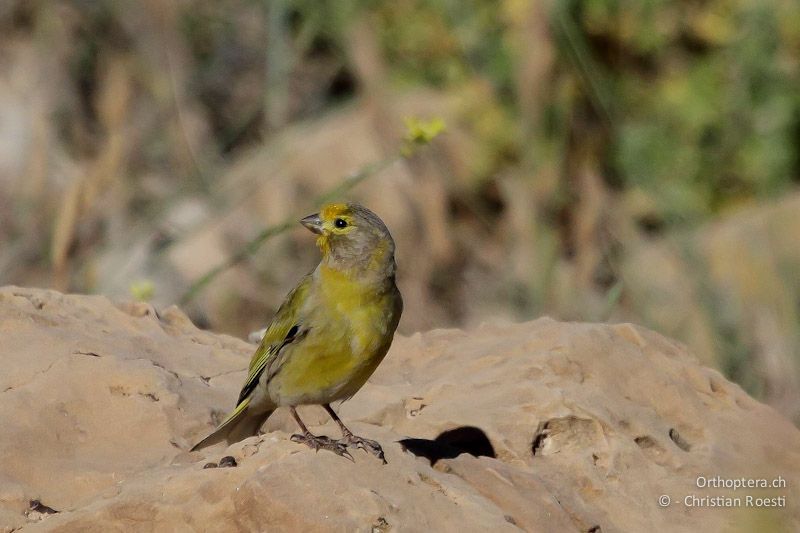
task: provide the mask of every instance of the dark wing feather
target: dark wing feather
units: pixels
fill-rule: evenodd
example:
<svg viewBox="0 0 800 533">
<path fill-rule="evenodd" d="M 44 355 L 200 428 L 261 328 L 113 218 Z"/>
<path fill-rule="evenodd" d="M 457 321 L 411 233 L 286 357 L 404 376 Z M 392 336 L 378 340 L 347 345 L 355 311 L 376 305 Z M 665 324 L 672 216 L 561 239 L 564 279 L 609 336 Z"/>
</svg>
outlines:
<svg viewBox="0 0 800 533">
<path fill-rule="evenodd" d="M 311 280 L 310 274 L 304 278 L 289 294 L 279 309 L 268 328 L 259 346 L 251 360 L 247 379 L 240 393 L 237 406 L 247 399 L 257 386 L 264 371 L 275 359 L 284 347 L 303 338 L 307 330 L 303 329 L 300 313 L 308 297 Z"/>
</svg>

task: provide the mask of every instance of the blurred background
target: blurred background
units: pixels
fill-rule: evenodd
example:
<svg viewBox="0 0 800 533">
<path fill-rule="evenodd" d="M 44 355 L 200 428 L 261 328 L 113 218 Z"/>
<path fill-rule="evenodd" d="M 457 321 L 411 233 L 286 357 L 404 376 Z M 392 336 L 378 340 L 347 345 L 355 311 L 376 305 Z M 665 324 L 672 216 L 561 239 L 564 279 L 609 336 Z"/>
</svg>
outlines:
<svg viewBox="0 0 800 533">
<path fill-rule="evenodd" d="M 266 324 L 290 287 L 318 261 L 312 236 L 291 221 L 314 211 L 322 196 L 361 201 L 384 218 L 398 242 L 399 281 L 406 303 L 401 333 L 549 315 L 562 320 L 633 321 L 685 342 L 696 355 L 798 423 L 800 418 L 800 2 L 793 0 L 94 0 L 1 0 L 0 5 L 0 282 L 149 301 L 159 308 L 179 301 L 198 325 L 243 337 Z M 443 133 L 409 153 L 407 116 L 446 125 Z M 191 284 L 225 263 L 200 287 Z"/>
</svg>

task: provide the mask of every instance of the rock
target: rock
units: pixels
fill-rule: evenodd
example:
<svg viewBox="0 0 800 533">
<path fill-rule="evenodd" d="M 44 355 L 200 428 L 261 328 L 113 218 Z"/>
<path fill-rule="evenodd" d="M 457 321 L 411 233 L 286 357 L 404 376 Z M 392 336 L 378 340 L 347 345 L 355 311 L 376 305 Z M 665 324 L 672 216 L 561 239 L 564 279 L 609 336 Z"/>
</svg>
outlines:
<svg viewBox="0 0 800 533">
<path fill-rule="evenodd" d="M 226 456 L 222 458 L 221 458 L 219 462 L 218 466 L 222 468 L 227 467 L 234 467 L 238 466 L 237 462 L 233 456 Z"/>
<path fill-rule="evenodd" d="M 800 248 L 796 237 L 800 231 L 800 195 L 796 193 L 762 205 L 752 205 L 735 210 L 687 235 L 685 239 L 662 239 L 626 242 L 625 258 L 621 263 L 621 277 L 624 282 L 628 315 L 637 317 L 657 330 L 687 343 L 695 355 L 707 364 L 720 368 L 735 368 L 734 380 L 752 391 L 759 391 L 763 400 L 796 424 L 800 423 L 800 337 L 796 334 L 800 316 L 800 287 L 796 273 L 800 264 Z"/>
<path fill-rule="evenodd" d="M 27 531 L 203 530 L 226 531 L 487 531 L 714 531 L 768 522 L 788 530 L 800 528 L 800 502 L 791 496 L 800 482 L 800 431 L 772 409 L 754 400 L 715 371 L 701 366 L 681 345 L 637 326 L 563 323 L 544 318 L 526 324 L 485 326 L 470 332 L 440 330 L 397 338 L 385 361 L 364 389 L 339 408 L 344 421 L 358 434 L 380 441 L 390 464 L 353 449 L 354 462 L 290 442 L 294 421 L 281 409 L 266 423 L 264 435 L 191 453 L 187 450 L 210 430 L 235 400 L 253 345 L 196 329 L 178 309 L 157 313 L 131 305 L 116 306 L 103 297 L 64 295 L 50 291 L 8 287 L 0 289 L 0 395 L 0 417 L 4 426 L 0 442 L 0 532 L 22 527 Z M 785 489 L 697 487 L 742 478 L 784 479 Z M 320 407 L 300 408 L 312 431 L 337 437 L 338 430 Z M 684 498 L 741 497 L 741 509 L 714 509 L 685 505 Z M 745 508 L 745 498 L 785 497 L 785 507 L 766 509 Z M 33 499 L 59 512 L 30 514 Z M 669 507 L 658 506 L 663 495 L 672 499 Z M 211 463 L 237 468 L 203 468 Z"/>
</svg>

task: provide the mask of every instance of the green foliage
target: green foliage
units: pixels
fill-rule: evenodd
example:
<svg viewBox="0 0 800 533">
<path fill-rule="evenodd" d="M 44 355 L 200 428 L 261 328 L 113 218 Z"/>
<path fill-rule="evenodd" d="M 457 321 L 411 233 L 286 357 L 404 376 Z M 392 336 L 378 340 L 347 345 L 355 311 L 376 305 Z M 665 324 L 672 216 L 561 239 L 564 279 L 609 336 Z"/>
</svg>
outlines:
<svg viewBox="0 0 800 533">
<path fill-rule="evenodd" d="M 599 120 L 608 128 L 595 164 L 606 169 L 624 186 L 643 191 L 657 211 L 652 215 L 670 225 L 693 223 L 740 201 L 778 195 L 797 178 L 799 163 L 800 100 L 799 81 L 800 4 L 773 0 L 763 2 L 719 0 L 700 3 L 683 0 L 570 0 L 553 4 L 550 23 L 558 54 L 554 79 L 537 81 L 553 85 L 541 105 L 543 119 L 579 122 Z M 507 139 L 509 134 L 518 139 L 520 117 L 518 80 L 521 55 L 536 51 L 512 49 L 513 33 L 523 28 L 531 3 L 520 0 L 492 1 L 404 0 L 362 2 L 357 9 L 368 11 L 375 20 L 390 70 L 399 85 L 430 84 L 472 94 L 471 106 L 489 113 L 484 119 L 466 114 L 483 147 L 492 147 L 494 156 L 477 152 L 473 167 L 478 175 L 489 176 L 544 145 L 562 145 L 571 125 L 550 129 L 540 123 L 535 147 Z M 489 82 L 492 94 L 472 90 L 477 79 Z M 541 156 L 552 157 L 559 152 L 545 149 Z"/>
<path fill-rule="evenodd" d="M 379 24 L 381 40 L 388 60 L 398 81 L 406 85 L 422 82 L 445 87 L 464 82 L 476 75 L 486 76 L 493 82 L 507 86 L 512 81 L 512 65 L 505 43 L 505 31 L 507 27 L 501 16 L 502 2 L 491 0 L 403 0 L 395 2 L 370 2 Z"/>
<path fill-rule="evenodd" d="M 669 222 L 693 221 L 745 199 L 778 195 L 796 178 L 798 155 L 797 136 L 800 113 L 800 94 L 797 90 L 799 55 L 788 40 L 782 38 L 780 28 L 786 18 L 800 25 L 800 7 L 784 2 L 709 2 L 703 3 L 654 1 L 644 2 L 620 2 L 609 0 L 593 0 L 579 10 L 578 21 L 587 37 L 610 48 L 604 61 L 615 88 L 612 94 L 616 125 L 610 151 L 611 163 L 627 185 L 639 187 L 654 199 L 660 216 Z"/>
<path fill-rule="evenodd" d="M 335 1 L 287 0 L 274 4 L 253 2 L 286 18 L 297 57 L 323 42 L 343 58 L 350 43 L 353 21 L 366 17 L 377 34 L 392 81 L 400 87 L 431 85 L 464 96 L 464 121 L 478 139 L 473 159 L 466 162 L 478 182 L 536 154 L 536 164 L 560 164 L 575 157 L 562 151 L 572 131 L 594 121 L 604 129 L 593 164 L 608 171 L 607 179 L 645 195 L 656 212 L 650 214 L 670 226 L 694 223 L 739 202 L 780 194 L 794 181 L 800 168 L 800 91 L 795 90 L 800 80 L 800 4 L 778 0 L 714 0 L 700 3 L 687 0 L 568 0 L 551 4 L 548 27 L 557 51 L 552 75 L 535 80 L 544 96 L 532 139 L 522 137 L 528 129 L 521 102 L 528 87 L 519 84 L 525 55 L 537 55 L 539 43 L 527 41 L 529 17 L 535 3 L 522 0 L 359 0 Z M 184 31 L 202 68 L 212 69 L 218 42 L 237 38 L 223 11 L 209 3 L 183 14 Z M 240 123 L 229 118 L 221 135 L 233 135 Z"/>
</svg>

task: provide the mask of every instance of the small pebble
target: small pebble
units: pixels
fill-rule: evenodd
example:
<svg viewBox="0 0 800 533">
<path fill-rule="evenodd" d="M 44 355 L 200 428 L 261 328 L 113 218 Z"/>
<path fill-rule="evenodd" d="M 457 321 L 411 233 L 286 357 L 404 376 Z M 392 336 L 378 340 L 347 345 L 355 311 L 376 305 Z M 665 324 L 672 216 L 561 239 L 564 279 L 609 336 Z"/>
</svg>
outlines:
<svg viewBox="0 0 800 533">
<path fill-rule="evenodd" d="M 219 467 L 236 467 L 237 463 L 234 457 L 232 456 L 226 456 L 219 460 Z"/>
<path fill-rule="evenodd" d="M 211 462 L 208 463 L 206 463 L 203 467 L 203 469 L 216 468 L 219 466 L 215 463 Z"/>
</svg>

